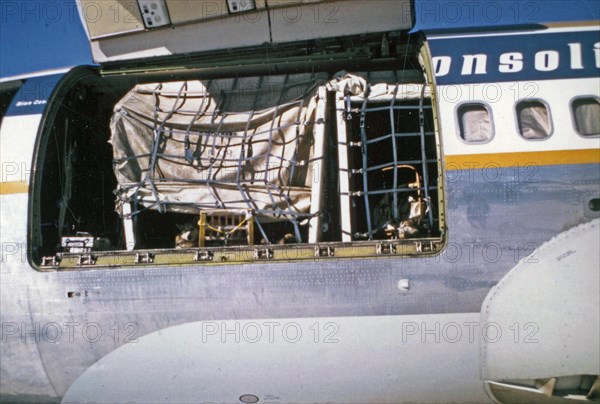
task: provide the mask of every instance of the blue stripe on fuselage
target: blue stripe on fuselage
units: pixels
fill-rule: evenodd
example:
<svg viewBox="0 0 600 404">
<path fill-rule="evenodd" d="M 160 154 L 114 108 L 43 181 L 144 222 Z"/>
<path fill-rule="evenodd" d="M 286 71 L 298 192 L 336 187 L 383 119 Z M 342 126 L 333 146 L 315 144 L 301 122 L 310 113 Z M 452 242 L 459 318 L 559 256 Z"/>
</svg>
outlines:
<svg viewBox="0 0 600 404">
<path fill-rule="evenodd" d="M 51 75 L 30 78 L 26 80 L 12 100 L 11 104 L 8 109 L 5 116 L 12 116 L 38 114 L 43 113 L 56 86 L 64 74 L 55 74 Z"/>
<path fill-rule="evenodd" d="M 600 31 L 582 31 L 563 33 L 543 33 L 501 36 L 471 37 L 434 37 L 429 39 L 429 46 L 432 54 L 437 84 L 458 84 L 575 78 L 598 77 L 600 73 Z M 471 61 L 473 55 L 478 55 L 475 60 Z"/>
</svg>

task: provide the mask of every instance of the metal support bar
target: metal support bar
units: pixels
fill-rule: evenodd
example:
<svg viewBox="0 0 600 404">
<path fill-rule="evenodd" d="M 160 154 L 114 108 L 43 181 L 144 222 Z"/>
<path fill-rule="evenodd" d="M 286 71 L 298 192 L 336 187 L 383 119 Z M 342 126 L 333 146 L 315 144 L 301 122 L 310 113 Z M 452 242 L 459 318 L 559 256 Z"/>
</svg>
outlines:
<svg viewBox="0 0 600 404">
<path fill-rule="evenodd" d="M 348 148 L 348 140 L 345 110 L 345 98 L 342 93 L 337 93 L 336 106 L 338 153 L 339 175 L 340 208 L 341 234 L 343 243 L 352 241 L 351 209 L 350 196 L 350 174 Z"/>
<path fill-rule="evenodd" d="M 360 126 L 361 148 L 363 171 L 363 185 L 365 209 L 368 233 L 368 239 L 371 240 L 373 231 L 372 226 L 370 207 L 368 191 L 368 159 L 367 155 L 368 151 L 367 146 L 367 135 L 365 125 L 367 104 L 370 87 L 367 87 L 365 96 L 362 105 L 360 115 Z"/>
<path fill-rule="evenodd" d="M 425 145 L 425 134 L 424 125 L 425 119 L 423 107 L 425 87 L 423 84 L 419 106 L 419 119 L 421 138 L 421 145 L 422 167 L 423 179 L 424 185 L 425 201 L 427 208 L 428 215 L 429 229 L 432 229 L 433 225 L 433 215 L 431 207 L 431 202 L 428 188 L 429 184 L 428 173 L 428 165 L 426 156 Z"/>
<path fill-rule="evenodd" d="M 391 138 L 394 164 L 393 169 L 393 188 L 394 190 L 398 188 L 398 156 L 397 145 L 395 136 Z M 398 85 L 396 85 L 394 91 L 394 95 L 390 104 L 390 110 L 389 112 L 390 116 L 391 132 L 394 133 L 396 132 L 394 115 L 394 105 L 396 100 L 398 89 Z M 393 194 L 393 218 L 399 218 L 398 207 L 398 195 L 395 191 Z"/>
<path fill-rule="evenodd" d="M 308 243 L 315 243 L 319 241 L 321 234 L 321 217 L 323 193 L 325 185 L 325 150 L 326 146 L 325 125 L 325 109 L 326 91 L 324 87 L 319 88 L 317 105 L 316 110 L 316 123 L 313 131 L 314 135 L 313 155 L 312 164 L 313 174 L 311 180 L 311 208 L 310 212 L 312 216 L 309 223 Z"/>
<path fill-rule="evenodd" d="M 130 203 L 125 202 L 121 205 L 122 209 L 121 215 L 123 218 L 123 222 L 125 238 L 126 248 L 127 251 L 133 251 L 136 243 L 133 222 L 132 211 Z"/>
</svg>

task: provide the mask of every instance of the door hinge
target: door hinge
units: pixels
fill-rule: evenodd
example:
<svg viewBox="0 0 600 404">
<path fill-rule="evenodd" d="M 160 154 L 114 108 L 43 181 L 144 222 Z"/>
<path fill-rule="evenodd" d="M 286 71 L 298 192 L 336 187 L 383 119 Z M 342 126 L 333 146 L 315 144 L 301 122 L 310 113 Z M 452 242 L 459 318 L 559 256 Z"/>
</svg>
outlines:
<svg viewBox="0 0 600 404">
<path fill-rule="evenodd" d="M 135 259 L 134 261 L 136 264 L 153 263 L 154 259 L 154 254 L 150 253 L 136 253 Z"/>
<path fill-rule="evenodd" d="M 272 259 L 273 257 L 273 250 L 269 248 L 265 248 L 263 249 L 254 249 L 254 259 L 257 260 L 261 260 Z"/>
<path fill-rule="evenodd" d="M 396 254 L 396 247 L 393 243 L 379 242 L 376 245 L 376 254 L 381 255 L 391 255 Z"/>
<path fill-rule="evenodd" d="M 335 255 L 335 251 L 334 247 L 330 246 L 320 247 L 321 246 L 316 246 L 314 252 L 315 250 L 315 257 L 319 258 L 320 257 L 332 257 Z"/>
</svg>

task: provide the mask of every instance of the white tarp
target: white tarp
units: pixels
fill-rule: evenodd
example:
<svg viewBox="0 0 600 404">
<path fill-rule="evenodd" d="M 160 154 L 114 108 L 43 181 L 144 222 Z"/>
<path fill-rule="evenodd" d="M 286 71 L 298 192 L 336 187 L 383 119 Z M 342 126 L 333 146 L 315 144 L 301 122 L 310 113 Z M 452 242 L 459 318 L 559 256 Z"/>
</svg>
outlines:
<svg viewBox="0 0 600 404">
<path fill-rule="evenodd" d="M 145 84 L 136 86 L 115 106 L 111 126 L 115 173 L 118 181 L 117 196 L 118 211 L 123 203 L 134 203 L 134 209 L 148 208 L 174 212 L 197 214 L 199 210 L 222 209 L 251 209 L 266 218 L 293 217 L 309 212 L 311 200 L 312 149 L 318 86 L 324 83 L 325 77 L 304 75 L 263 77 Z"/>
</svg>

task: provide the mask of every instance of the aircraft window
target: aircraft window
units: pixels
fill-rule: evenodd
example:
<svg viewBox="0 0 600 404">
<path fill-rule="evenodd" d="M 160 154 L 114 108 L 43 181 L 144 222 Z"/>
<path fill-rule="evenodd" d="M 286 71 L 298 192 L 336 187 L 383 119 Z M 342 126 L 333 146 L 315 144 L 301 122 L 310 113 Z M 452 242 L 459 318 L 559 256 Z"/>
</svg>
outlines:
<svg viewBox="0 0 600 404">
<path fill-rule="evenodd" d="M 516 105 L 517 121 L 520 135 L 526 139 L 544 139 L 549 137 L 552 132 L 552 125 L 550 119 L 550 115 L 547 106 L 541 101 L 534 100 L 532 101 L 521 101 Z"/>
<path fill-rule="evenodd" d="M 460 137 L 466 142 L 471 143 L 485 143 L 490 141 L 494 135 L 494 129 L 490 111 L 486 105 L 479 103 L 468 103 L 458 106 L 457 111 Z"/>
<path fill-rule="evenodd" d="M 442 240 L 443 221 L 439 147 L 428 86 L 419 82 L 400 84 L 402 71 L 362 75 L 343 74 L 333 79 L 327 74 L 305 74 L 120 84 L 117 78 L 88 78 L 78 83 L 64 97 L 54 119 L 49 119 L 38 152 L 33 203 L 31 237 L 35 259 L 42 267 L 61 268 L 114 265 L 194 263 L 200 261 L 230 262 L 325 257 L 347 257 L 389 254 L 434 252 Z"/>
<path fill-rule="evenodd" d="M 571 106 L 575 127 L 578 133 L 583 136 L 595 136 L 600 135 L 600 99 L 596 97 L 590 97 L 588 98 L 577 98 L 571 102 Z"/>
</svg>

